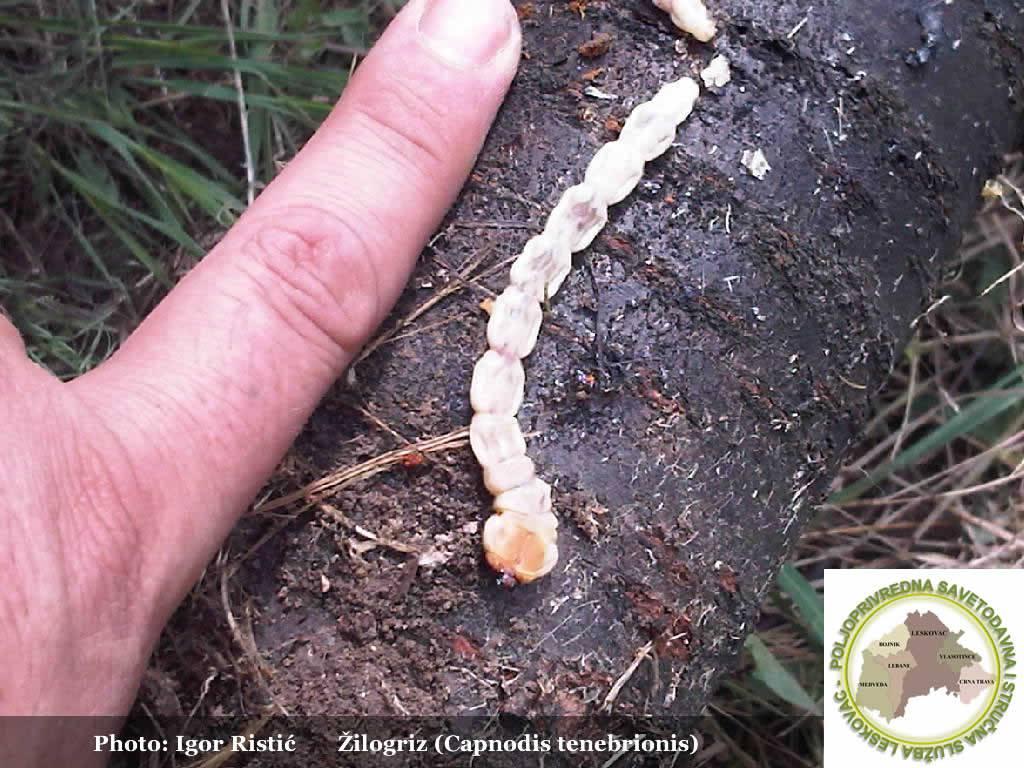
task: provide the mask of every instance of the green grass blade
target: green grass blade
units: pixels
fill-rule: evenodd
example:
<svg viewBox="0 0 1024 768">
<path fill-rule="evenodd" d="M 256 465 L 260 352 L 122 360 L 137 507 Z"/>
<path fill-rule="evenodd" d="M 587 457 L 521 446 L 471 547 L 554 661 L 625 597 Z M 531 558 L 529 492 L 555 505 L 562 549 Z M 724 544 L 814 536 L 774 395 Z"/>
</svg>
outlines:
<svg viewBox="0 0 1024 768">
<path fill-rule="evenodd" d="M 196 71 L 221 71 L 229 73 L 237 68 L 242 73 L 260 77 L 278 87 L 296 87 L 308 89 L 317 94 L 334 97 L 341 91 L 346 79 L 346 73 L 341 71 L 322 71 L 241 57 L 234 61 L 230 56 L 197 52 L 175 55 L 168 55 L 161 52 L 136 51 L 132 53 L 123 52 L 111 61 L 111 68 L 118 70 L 131 70 L 141 67 L 169 70 Z"/>
<path fill-rule="evenodd" d="M 238 175 L 230 172 L 215 158 L 208 152 L 197 144 L 172 121 L 153 116 L 152 126 L 137 124 L 136 132 L 141 140 L 148 139 L 153 143 L 161 142 L 170 144 L 188 153 L 182 159 L 188 162 L 190 167 L 196 167 L 192 160 L 196 161 L 201 168 L 206 170 L 211 178 L 218 179 L 222 185 L 237 188 L 239 183 Z"/>
<path fill-rule="evenodd" d="M 58 173 L 66 179 L 90 204 L 101 216 L 106 216 L 108 210 L 117 211 L 144 224 L 174 240 L 195 255 L 202 255 L 203 249 L 180 228 L 170 226 L 164 222 L 126 206 L 116 199 L 111 197 L 101 188 L 95 185 L 87 178 L 67 168 L 51 158 L 50 162 Z M 147 255 L 147 266 L 156 274 L 157 266 Z M 133 247 L 133 254 L 139 255 Z"/>
<path fill-rule="evenodd" d="M 0 26 L 19 31 L 32 31 L 71 35 L 86 40 L 98 32 L 103 35 L 103 44 L 125 45 L 142 47 L 149 46 L 162 49 L 173 49 L 175 45 L 196 45 L 216 46 L 227 42 L 226 33 L 222 27 L 134 19 L 127 21 L 100 20 L 98 27 L 82 20 L 0 14 Z M 235 34 L 236 42 L 285 42 L 306 43 L 325 40 L 337 35 L 337 29 L 310 29 L 295 33 L 266 30 L 262 31 L 237 30 Z M 164 33 L 168 37 L 156 38 L 154 33 Z M 138 35 L 140 30 L 153 34 L 145 36 Z"/>
<path fill-rule="evenodd" d="M 246 100 L 248 105 L 305 122 L 309 127 L 313 127 L 330 112 L 331 104 L 298 97 L 259 94 L 249 90 L 246 94 Z M 216 83 L 208 83 L 191 80 L 174 78 L 162 79 L 143 77 L 136 77 L 131 80 L 141 84 L 166 88 L 168 91 L 181 93 L 211 100 L 233 104 L 237 104 L 237 91 L 232 87 Z"/>
<path fill-rule="evenodd" d="M 367 40 L 375 4 L 358 2 L 340 13 L 319 0 L 232 0 L 233 30 L 228 30 L 218 8 L 207 8 L 201 0 L 183 0 L 164 21 L 140 18 L 140 4 L 59 3 L 40 10 L 28 0 L 0 0 L 0 48 L 15 68 L 0 69 L 0 148 L 8 159 L 9 186 L 0 191 L 16 227 L 31 226 L 36 210 L 57 224 L 62 251 L 45 268 L 33 247 L 7 271 L 0 262 L 0 296 L 12 310 L 35 359 L 66 378 L 97 364 L 169 284 L 171 254 L 203 255 L 194 234 L 229 225 L 244 206 L 241 199 L 245 184 L 236 147 L 240 147 L 234 72 L 242 74 L 258 183 L 272 178 L 279 158 L 290 157 L 328 113 L 347 80 L 349 67 L 324 48 L 325 42 Z M 290 24 L 296 4 L 309 11 L 306 25 Z M 26 286 L 15 287 L 24 270 L 37 270 Z M 229 35 L 236 41 L 237 58 L 229 54 Z"/>
<path fill-rule="evenodd" d="M 265 94 L 267 90 L 266 84 L 257 78 L 243 78 L 244 85 L 250 149 L 254 171 L 258 177 L 266 178 L 272 175 L 272 139 L 270 131 L 271 114 L 257 105 L 253 98 Z M 279 15 L 276 0 L 243 0 L 237 26 L 242 31 L 272 32 L 278 27 Z M 266 42 L 252 42 L 247 44 L 238 42 L 247 57 L 263 61 L 270 60 L 274 44 Z"/>
<path fill-rule="evenodd" d="M 140 191 L 158 218 L 171 230 L 179 230 L 183 232 L 181 219 L 174 210 L 165 193 L 161 190 L 157 181 L 139 165 L 135 157 L 140 154 L 138 144 L 113 126 L 101 121 L 90 121 L 84 124 L 86 131 L 106 144 L 114 150 L 131 172 L 131 176 L 141 185 Z"/>
<path fill-rule="evenodd" d="M 180 191 L 184 196 L 204 210 L 207 214 L 218 220 L 222 220 L 226 212 L 241 212 L 244 208 L 243 203 L 226 189 L 212 180 L 198 173 L 170 157 L 143 145 L 136 144 L 133 150 L 163 173 L 168 183 Z"/>
<path fill-rule="evenodd" d="M 757 634 L 749 634 L 744 645 L 750 653 L 754 663 L 752 677 L 770 690 L 774 695 L 800 709 L 812 714 L 822 715 L 821 706 L 803 687 L 800 683 L 777 658 L 764 643 Z"/>
<path fill-rule="evenodd" d="M 857 498 L 896 472 L 910 466 L 956 439 L 970 433 L 990 420 L 1021 403 L 1024 396 L 1021 392 L 1009 388 L 1022 384 L 1023 365 L 1016 368 L 998 381 L 986 392 L 981 395 L 942 425 L 923 438 L 899 453 L 895 458 L 879 467 L 863 478 L 832 495 L 829 500 L 832 504 L 842 504 Z"/>
<path fill-rule="evenodd" d="M 806 624 L 809 636 L 821 648 L 824 644 L 824 617 L 823 598 L 793 565 L 787 563 L 782 566 L 778 578 L 779 589 L 792 600 L 800 616 Z"/>
</svg>

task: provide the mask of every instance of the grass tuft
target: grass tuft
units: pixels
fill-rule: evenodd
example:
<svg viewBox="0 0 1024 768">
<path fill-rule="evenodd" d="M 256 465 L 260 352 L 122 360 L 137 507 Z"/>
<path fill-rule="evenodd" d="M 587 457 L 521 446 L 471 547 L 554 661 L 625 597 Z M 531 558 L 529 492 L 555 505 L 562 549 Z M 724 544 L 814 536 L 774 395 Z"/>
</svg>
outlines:
<svg viewBox="0 0 1024 768">
<path fill-rule="evenodd" d="M 0 300 L 25 338 L 31 357 L 63 377 L 78 375 L 106 358 L 178 277 L 200 259 L 214 237 L 242 212 L 247 189 L 263 186 L 322 120 L 344 86 L 355 59 L 366 50 L 374 24 L 397 9 L 398 3 L 361 2 L 341 11 L 315 0 L 247 0 L 231 3 L 231 28 L 213 3 L 33 2 L 0 4 L 0 211 L 0 246 L 9 257 L 0 262 Z M 239 98 L 244 99 L 249 152 L 242 152 Z"/>
</svg>

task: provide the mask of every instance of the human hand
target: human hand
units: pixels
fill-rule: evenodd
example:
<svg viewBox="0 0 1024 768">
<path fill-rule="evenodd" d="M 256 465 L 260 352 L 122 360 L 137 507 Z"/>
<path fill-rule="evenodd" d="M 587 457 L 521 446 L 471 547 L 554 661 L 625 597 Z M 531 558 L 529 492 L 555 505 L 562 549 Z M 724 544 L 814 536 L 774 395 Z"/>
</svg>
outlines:
<svg viewBox="0 0 1024 768">
<path fill-rule="evenodd" d="M 162 627 L 287 449 L 324 393 L 375 329 L 398 297 L 422 247 L 462 187 L 517 66 L 520 36 L 515 14 L 508 0 L 411 0 L 362 64 L 324 125 L 206 258 L 186 276 L 109 361 L 73 382 L 62 383 L 29 361 L 16 330 L 0 315 L 0 569 L 4 577 L 0 603 L 0 714 L 123 715 L 130 708 L 149 655 Z M 53 734 L 38 728 L 0 736 L 0 765 L 84 764 L 91 747 L 84 734 Z"/>
</svg>

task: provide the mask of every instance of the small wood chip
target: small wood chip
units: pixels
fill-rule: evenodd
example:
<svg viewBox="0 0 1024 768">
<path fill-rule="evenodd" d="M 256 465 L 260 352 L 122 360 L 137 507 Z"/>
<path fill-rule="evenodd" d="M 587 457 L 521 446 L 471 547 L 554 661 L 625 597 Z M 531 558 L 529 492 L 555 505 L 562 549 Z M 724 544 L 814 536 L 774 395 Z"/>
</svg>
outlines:
<svg viewBox="0 0 1024 768">
<path fill-rule="evenodd" d="M 581 44 L 578 48 L 580 55 L 585 58 L 596 58 L 601 56 L 608 52 L 612 45 L 614 37 L 608 33 L 597 33 L 589 40 Z"/>
</svg>

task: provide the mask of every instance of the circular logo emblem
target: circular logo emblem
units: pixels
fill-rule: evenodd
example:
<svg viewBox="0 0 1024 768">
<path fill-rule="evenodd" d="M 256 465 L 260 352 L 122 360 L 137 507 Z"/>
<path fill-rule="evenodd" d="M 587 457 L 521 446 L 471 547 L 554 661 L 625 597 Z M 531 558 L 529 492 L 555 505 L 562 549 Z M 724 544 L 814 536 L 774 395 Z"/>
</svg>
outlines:
<svg viewBox="0 0 1024 768">
<path fill-rule="evenodd" d="M 929 578 L 898 583 L 866 597 L 844 622 L 830 653 L 829 667 L 837 676 L 834 698 L 846 723 L 875 749 L 921 760 L 956 754 L 980 742 L 995 730 L 1011 702 L 1015 675 L 1007 671 L 1006 659 L 1013 661 L 1013 646 L 996 608 L 974 592 L 943 581 L 933 587 Z"/>
</svg>

